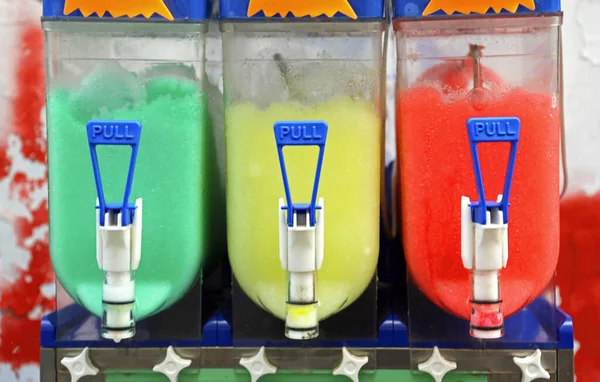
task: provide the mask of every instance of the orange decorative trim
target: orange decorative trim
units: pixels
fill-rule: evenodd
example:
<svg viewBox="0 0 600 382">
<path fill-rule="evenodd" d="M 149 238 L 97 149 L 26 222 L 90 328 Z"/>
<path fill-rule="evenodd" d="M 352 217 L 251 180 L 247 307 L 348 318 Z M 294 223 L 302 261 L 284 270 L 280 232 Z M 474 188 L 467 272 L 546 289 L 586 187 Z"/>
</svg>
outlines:
<svg viewBox="0 0 600 382">
<path fill-rule="evenodd" d="M 291 13 L 296 17 L 306 17 L 304 16 L 316 17 L 324 15 L 332 17 L 339 12 L 353 19 L 357 19 L 357 16 L 347 0 L 250 0 L 247 14 L 250 18 L 263 10 L 266 17 L 272 17 L 278 14 L 282 17 L 284 17 Z"/>
<path fill-rule="evenodd" d="M 141 15 L 149 19 L 153 14 L 157 14 L 171 21 L 174 19 L 170 11 L 162 0 L 65 0 L 64 14 L 68 15 L 77 10 L 80 10 L 83 16 L 88 17 L 95 12 L 99 17 L 103 17 L 108 12 L 113 18 L 125 16 L 132 18 Z"/>
<path fill-rule="evenodd" d="M 468 14 L 471 13 L 483 14 L 487 13 L 490 8 L 495 12 L 498 13 L 504 9 L 512 13 L 516 12 L 519 6 L 523 6 L 530 10 L 535 10 L 535 4 L 534 0 L 432 0 L 425 9 L 422 15 L 426 16 L 441 10 L 442 11 L 449 15 L 456 13 Z"/>
</svg>

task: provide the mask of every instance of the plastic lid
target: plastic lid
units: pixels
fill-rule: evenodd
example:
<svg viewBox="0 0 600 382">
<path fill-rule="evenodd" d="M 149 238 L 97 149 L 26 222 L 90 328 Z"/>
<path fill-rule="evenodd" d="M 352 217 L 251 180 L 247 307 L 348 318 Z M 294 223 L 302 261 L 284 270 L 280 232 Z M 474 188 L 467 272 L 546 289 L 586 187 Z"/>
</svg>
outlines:
<svg viewBox="0 0 600 382">
<path fill-rule="evenodd" d="M 269 18 L 280 19 L 317 19 L 321 20 L 325 19 L 358 20 L 372 20 L 383 19 L 385 15 L 384 10 L 384 0 L 331 0 L 327 1 L 319 0 L 277 0 L 220 0 L 220 19 L 265 19 Z"/>
<path fill-rule="evenodd" d="M 89 20 L 106 19 L 140 20 L 197 21 L 205 20 L 207 16 L 207 0 L 43 0 L 43 17 Z"/>
<path fill-rule="evenodd" d="M 395 0 L 394 5 L 394 17 L 409 17 L 413 18 L 438 16 L 461 15 L 480 15 L 482 14 L 491 15 L 504 14 L 502 15 L 536 13 L 555 13 L 561 11 L 561 0 Z"/>
</svg>

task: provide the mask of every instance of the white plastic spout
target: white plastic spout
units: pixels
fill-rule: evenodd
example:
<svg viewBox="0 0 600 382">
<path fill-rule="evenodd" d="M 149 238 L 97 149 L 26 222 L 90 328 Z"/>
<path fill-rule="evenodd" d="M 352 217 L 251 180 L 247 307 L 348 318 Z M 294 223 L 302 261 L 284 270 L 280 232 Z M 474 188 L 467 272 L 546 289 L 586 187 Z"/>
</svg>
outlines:
<svg viewBox="0 0 600 382">
<path fill-rule="evenodd" d="M 126 226 L 122 225 L 121 213 L 107 212 L 105 216 L 105 223 L 103 227 L 100 223 L 100 213 L 97 209 L 96 226 L 96 236 L 97 260 L 99 268 L 105 272 L 102 297 L 104 310 L 102 320 L 102 336 L 118 343 L 123 339 L 132 338 L 135 334 L 135 322 L 133 312 L 135 301 L 135 272 L 139 266 L 141 255 L 142 213 L 142 198 L 136 200 L 136 207 L 133 222 Z"/>
<path fill-rule="evenodd" d="M 301 214 L 294 213 L 292 227 L 288 226 L 287 215 L 293 209 L 284 209 L 285 204 L 282 198 L 279 202 L 279 229 L 280 261 L 283 269 L 289 272 L 288 283 L 288 299 L 286 305 L 286 336 L 291 339 L 296 339 L 300 340 L 318 337 L 318 320 L 317 307 L 318 303 L 316 289 L 316 273 L 322 267 L 324 252 L 324 200 L 320 197 L 318 205 L 318 217 L 314 226 L 310 225 L 309 213 Z"/>
<path fill-rule="evenodd" d="M 470 201 L 468 197 L 463 196 L 461 202 L 461 254 L 464 267 L 471 271 L 471 305 L 470 332 L 473 337 L 484 339 L 501 338 L 504 332 L 504 319 L 502 311 L 502 302 L 500 290 L 500 271 L 507 266 L 508 256 L 508 223 L 504 224 L 503 211 L 499 208 L 492 208 L 487 211 L 485 225 L 473 221 L 471 213 Z M 500 194 L 498 201 L 503 198 Z"/>
</svg>

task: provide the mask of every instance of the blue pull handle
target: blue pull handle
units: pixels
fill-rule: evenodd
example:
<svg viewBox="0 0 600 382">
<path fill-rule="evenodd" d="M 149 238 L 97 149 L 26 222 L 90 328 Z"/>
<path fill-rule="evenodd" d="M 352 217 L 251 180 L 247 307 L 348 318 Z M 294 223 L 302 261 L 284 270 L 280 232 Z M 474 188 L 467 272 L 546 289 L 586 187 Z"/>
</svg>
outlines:
<svg viewBox="0 0 600 382">
<path fill-rule="evenodd" d="M 88 122 L 86 126 L 95 180 L 99 203 L 100 217 L 100 225 L 105 226 L 105 214 L 107 210 L 120 210 L 122 217 L 122 226 L 128 226 L 133 220 L 133 214 L 136 207 L 129 204 L 129 198 L 131 191 L 142 126 L 138 121 L 111 121 L 93 120 Z M 106 203 L 101 178 L 96 148 L 99 145 L 131 146 L 132 150 L 130 160 L 123 200 L 121 203 Z"/>
<path fill-rule="evenodd" d="M 286 197 L 288 213 L 287 217 L 288 221 L 288 226 L 293 227 L 293 213 L 299 211 L 309 211 L 310 217 L 310 225 L 315 227 L 316 221 L 317 197 L 327 135 L 328 129 L 327 123 L 323 121 L 279 121 L 274 124 L 274 130 L 277 146 L 280 165 Z M 319 146 L 319 154 L 316 169 L 316 173 L 313 185 L 313 190 L 310 204 L 293 204 L 287 175 L 283 150 L 285 146 Z"/>
<path fill-rule="evenodd" d="M 508 223 L 508 203 L 515 163 L 521 124 L 519 119 L 515 117 L 492 117 L 488 118 L 472 118 L 467 121 L 467 127 L 474 171 L 479 201 L 471 203 L 472 217 L 474 222 L 481 224 L 486 224 L 486 211 L 490 208 L 500 208 L 503 213 L 504 224 Z M 477 149 L 477 143 L 496 143 L 499 142 L 509 142 L 511 145 L 506 173 L 502 198 L 500 202 L 486 200 L 482 176 Z"/>
</svg>

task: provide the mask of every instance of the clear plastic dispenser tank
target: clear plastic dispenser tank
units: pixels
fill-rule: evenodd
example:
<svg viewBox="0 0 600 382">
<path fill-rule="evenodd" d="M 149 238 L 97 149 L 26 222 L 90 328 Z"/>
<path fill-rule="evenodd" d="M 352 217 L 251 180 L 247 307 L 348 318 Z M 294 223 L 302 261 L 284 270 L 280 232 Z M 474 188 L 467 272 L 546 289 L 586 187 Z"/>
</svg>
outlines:
<svg viewBox="0 0 600 382">
<path fill-rule="evenodd" d="M 227 167 L 227 215 L 229 256 L 235 279 L 233 317 L 244 317 L 237 330 L 234 321 L 234 335 L 265 338 L 251 330 L 267 332 L 266 317 L 252 313 L 258 306 L 286 323 L 285 335 L 292 339 L 330 338 L 319 329 L 319 322 L 351 306 L 362 295 L 370 305 L 376 302 L 374 281 L 379 249 L 379 194 L 382 126 L 381 99 L 384 18 L 383 1 L 366 0 L 310 1 L 221 0 L 221 11 L 224 54 L 225 132 Z M 358 318 L 377 314 L 374 306 L 356 313 L 354 325 L 377 328 Z M 243 305 L 243 298 L 250 298 L 254 303 Z M 350 324 L 348 319 L 336 329 Z"/>
<path fill-rule="evenodd" d="M 478 338 L 497 338 L 503 335 L 505 319 L 537 298 L 552 280 L 556 268 L 559 250 L 560 139 L 562 118 L 560 31 L 562 17 L 559 0 L 478 0 L 460 2 L 448 0 L 398 0 L 395 4 L 395 27 L 398 53 L 397 141 L 401 214 L 404 250 L 412 281 L 431 301 L 449 312 L 469 320 L 471 335 Z"/>
<path fill-rule="evenodd" d="M 135 322 L 169 308 L 194 285 L 209 254 L 211 237 L 223 237 L 223 233 L 209 232 L 210 227 L 218 226 L 214 219 L 224 212 L 214 213 L 219 205 L 212 193 L 219 176 L 213 155 L 215 151 L 203 87 L 206 2 L 197 0 L 151 1 L 45 0 L 43 26 L 45 32 L 47 71 L 47 128 L 48 142 L 51 258 L 60 285 L 76 302 L 103 319 L 102 336 L 118 341 L 135 335 Z"/>
</svg>

